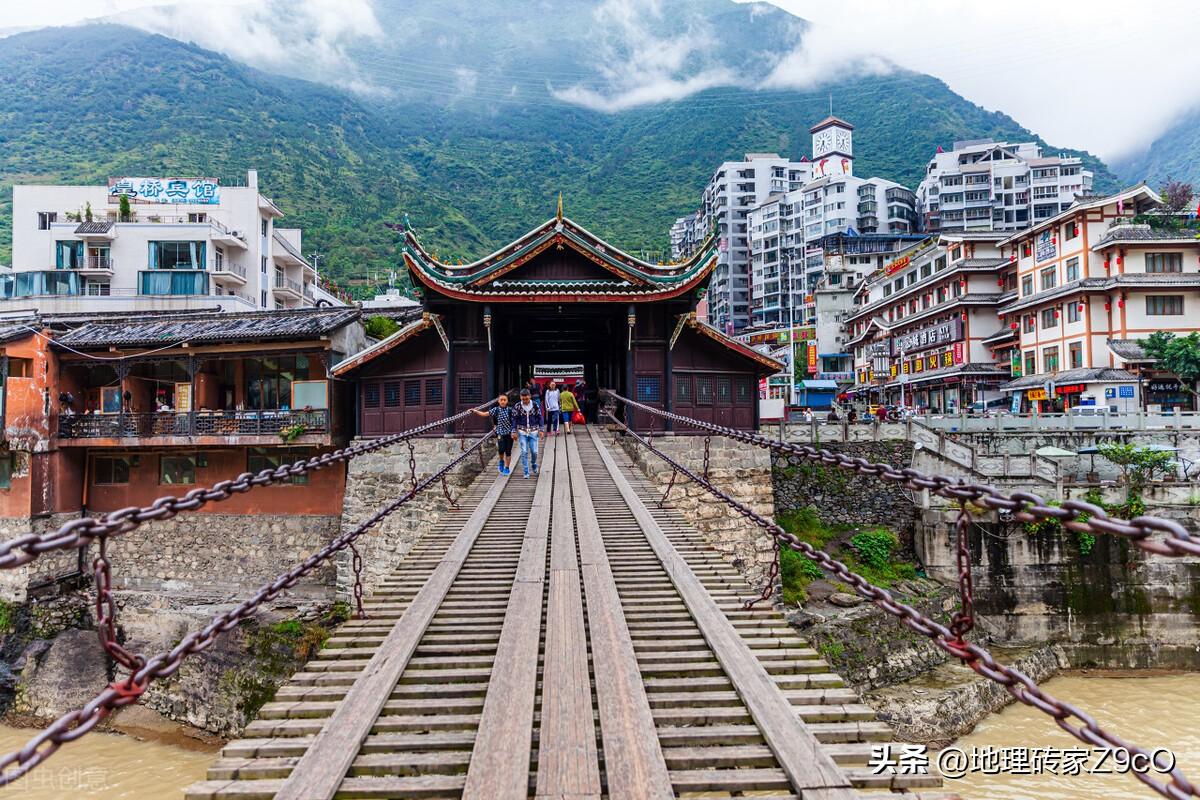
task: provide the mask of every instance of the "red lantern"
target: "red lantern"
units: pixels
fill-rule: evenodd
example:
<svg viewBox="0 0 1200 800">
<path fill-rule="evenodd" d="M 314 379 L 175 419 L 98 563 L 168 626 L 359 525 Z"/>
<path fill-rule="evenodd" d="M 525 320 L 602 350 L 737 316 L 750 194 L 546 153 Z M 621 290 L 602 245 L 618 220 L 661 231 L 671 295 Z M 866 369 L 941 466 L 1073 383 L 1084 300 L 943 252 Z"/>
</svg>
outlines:
<svg viewBox="0 0 1200 800">
<path fill-rule="evenodd" d="M 1104 309 L 1107 311 L 1111 311 L 1111 303 L 1106 301 L 1104 304 Z"/>
<path fill-rule="evenodd" d="M 1123 298 L 1118 300 L 1118 307 L 1120 308 L 1124 308 L 1125 304 L 1125 300 Z"/>
<path fill-rule="evenodd" d="M 1060 313 L 1059 309 L 1056 308 L 1054 311 L 1054 316 L 1056 319 L 1060 317 Z"/>
<path fill-rule="evenodd" d="M 997 282 L 998 287 L 999 287 L 1003 288 L 1004 284 L 1004 282 L 1003 278 L 999 278 Z"/>
<path fill-rule="evenodd" d="M 1019 329 L 1019 325 L 1017 322 L 1013 322 L 1010 324 L 1010 328 L 1015 331 Z"/>
<path fill-rule="evenodd" d="M 1085 304 L 1081 301 L 1078 305 L 1078 311 L 1082 313 L 1085 309 Z"/>
</svg>

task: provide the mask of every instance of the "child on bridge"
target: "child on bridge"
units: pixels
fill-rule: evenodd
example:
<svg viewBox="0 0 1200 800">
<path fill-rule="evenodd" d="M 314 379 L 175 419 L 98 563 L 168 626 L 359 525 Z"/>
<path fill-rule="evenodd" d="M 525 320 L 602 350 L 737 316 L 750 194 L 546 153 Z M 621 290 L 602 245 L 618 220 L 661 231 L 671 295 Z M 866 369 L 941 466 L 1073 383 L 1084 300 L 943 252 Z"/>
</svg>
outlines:
<svg viewBox="0 0 1200 800">
<path fill-rule="evenodd" d="M 515 427 L 516 411 L 510 407 L 507 395 L 502 393 L 497 397 L 497 405 L 486 411 L 475 409 L 474 414 L 483 417 L 490 417 L 497 437 L 497 446 L 499 459 L 498 470 L 501 475 L 507 475 L 511 473 L 511 460 L 513 444 L 517 437 Z"/>
</svg>

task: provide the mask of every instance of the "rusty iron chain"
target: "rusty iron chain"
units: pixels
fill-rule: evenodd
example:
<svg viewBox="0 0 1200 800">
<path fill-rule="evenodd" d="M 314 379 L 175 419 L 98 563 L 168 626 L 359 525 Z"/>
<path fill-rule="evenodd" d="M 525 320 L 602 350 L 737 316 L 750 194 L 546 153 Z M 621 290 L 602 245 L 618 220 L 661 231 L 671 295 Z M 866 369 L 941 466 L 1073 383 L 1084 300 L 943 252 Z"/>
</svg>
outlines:
<svg viewBox="0 0 1200 800">
<path fill-rule="evenodd" d="M 974 628 L 974 604 L 969 535 L 970 514 L 965 501 L 960 500 L 958 513 L 955 523 L 956 553 L 960 599 L 960 607 L 951 617 L 950 629 L 960 644 L 965 642 L 964 636 Z"/>
<path fill-rule="evenodd" d="M 460 508 L 458 501 L 450 493 L 445 476 L 443 476 L 441 480 L 441 486 L 443 494 L 449 506 L 456 510 Z"/>
<path fill-rule="evenodd" d="M 676 470 L 672 470 L 671 477 L 662 497 L 657 504 L 660 509 L 664 508 L 671 491 L 676 481 L 678 473 Z"/>
<path fill-rule="evenodd" d="M 710 452 L 711 436 L 705 435 L 703 445 L 704 445 L 703 454 L 703 474 L 706 479 L 709 479 L 710 475 Z"/>
<path fill-rule="evenodd" d="M 133 656 L 141 661 L 137 669 L 131 669 L 127 679 L 113 682 L 83 707 L 63 715 L 18 750 L 0 756 L 0 786 L 8 785 L 45 761 L 63 744 L 76 740 L 90 731 L 113 711 L 137 701 L 152 681 L 173 676 L 185 659 L 209 648 L 218 637 L 256 614 L 262 605 L 272 600 L 342 550 L 350 547 L 356 539 L 450 472 L 494 435 L 489 431 L 453 460 L 393 501 L 377 510 L 373 515 L 353 529 L 339 535 L 322 548 L 260 588 L 250 597 L 231 610 L 215 617 L 204 627 L 187 635 L 171 650 L 148 658 Z"/>
<path fill-rule="evenodd" d="M 805 542 L 726 494 L 704 477 L 693 472 L 658 449 L 629 428 L 612 414 L 607 414 L 615 425 L 672 467 L 728 505 L 749 521 L 766 531 L 776 542 L 811 559 L 824 571 L 850 586 L 859 594 L 915 632 L 931 639 L 936 646 L 971 668 L 978 674 L 1004 687 L 1015 700 L 1050 715 L 1061 729 L 1088 745 L 1121 750 L 1144 758 L 1170 780 L 1164 782 L 1148 772 L 1135 771 L 1136 778 L 1161 796 L 1179 800 L 1200 797 L 1200 790 L 1158 750 L 1152 753 L 1106 730 L 1088 713 L 1049 694 L 1022 672 L 999 662 L 982 646 L 964 640 L 949 628 L 893 597 L 889 591 L 874 585 L 828 554 Z M 988 505 L 985 499 L 1007 499 L 994 489 L 953 482 L 947 477 L 935 482 L 913 470 L 896 470 L 886 465 L 874 465 L 864 459 L 848 459 L 860 472 L 884 477 L 884 470 L 903 475 L 889 480 L 907 480 L 910 487 L 931 489 L 953 487 L 962 493 L 947 492 L 954 499 Z M 1040 512 L 1040 498 L 1022 493 L 1013 496 L 1019 507 L 1029 504 L 1028 515 Z M 676 421 L 707 429 L 719 427 L 673 414 Z M 754 437 L 729 429 L 738 438 L 754 443 L 772 441 L 760 436 Z M 823 463 L 839 464 L 834 454 L 824 451 L 828 458 L 820 457 Z M 1055 507 L 1049 507 L 1044 516 L 1054 516 Z M 984 489 L 977 498 L 972 496 L 972 489 Z M 647 410 L 662 414 L 670 413 L 642 406 Z M 918 477 L 933 485 L 920 485 Z"/>
<path fill-rule="evenodd" d="M 1176 521 L 1152 516 L 1142 516 L 1129 520 L 1112 517 L 1105 509 L 1085 501 L 1073 499 L 1064 501 L 1059 505 L 1050 505 L 1040 496 L 1027 491 L 1006 494 L 991 486 L 969 483 L 943 475 L 928 475 L 912 468 L 903 468 L 833 452 L 827 449 L 784 442 L 761 435 L 696 420 L 629 400 L 610 390 L 604 390 L 616 400 L 693 428 L 783 454 L 877 478 L 885 482 L 901 484 L 914 491 L 925 490 L 956 503 L 963 501 L 988 510 L 1013 512 L 1014 519 L 1023 523 L 1055 518 L 1067 529 L 1078 532 L 1105 533 L 1126 538 L 1143 551 L 1170 557 L 1200 556 L 1200 541 Z"/>
<path fill-rule="evenodd" d="M 234 479 L 221 481 L 210 487 L 197 487 L 184 495 L 158 498 L 149 506 L 124 508 L 100 517 L 84 517 L 70 520 L 55 531 L 41 534 L 28 534 L 0 543 L 0 569 L 12 569 L 31 562 L 47 551 L 82 549 L 100 537 L 121 535 L 133 530 L 145 522 L 172 518 L 182 512 L 193 511 L 210 503 L 223 501 L 261 486 L 266 486 L 352 459 L 422 435 L 472 413 L 476 409 L 470 409 L 451 417 L 426 424 L 410 430 L 390 435 L 257 473 L 243 473 Z M 494 400 L 478 408 L 483 409 L 493 405 Z"/>
<path fill-rule="evenodd" d="M 352 568 L 354 576 L 353 596 L 355 603 L 355 618 L 365 620 L 366 616 L 362 601 L 363 595 L 363 590 L 361 578 L 363 563 L 360 553 L 354 543 L 350 542 L 348 545 L 352 555 Z"/>
<path fill-rule="evenodd" d="M 130 652 L 117 642 L 116 615 L 116 606 L 112 594 L 111 565 L 107 556 L 107 535 L 99 538 L 98 554 L 93 561 L 93 574 L 96 593 L 95 607 L 97 632 L 102 647 L 115 662 L 131 672 L 137 672 L 144 664 L 144 660 L 140 656 Z"/>
<path fill-rule="evenodd" d="M 417 468 L 415 454 L 415 446 L 411 439 L 406 442 L 409 452 L 410 486 L 414 488 L 417 484 Z"/>
</svg>

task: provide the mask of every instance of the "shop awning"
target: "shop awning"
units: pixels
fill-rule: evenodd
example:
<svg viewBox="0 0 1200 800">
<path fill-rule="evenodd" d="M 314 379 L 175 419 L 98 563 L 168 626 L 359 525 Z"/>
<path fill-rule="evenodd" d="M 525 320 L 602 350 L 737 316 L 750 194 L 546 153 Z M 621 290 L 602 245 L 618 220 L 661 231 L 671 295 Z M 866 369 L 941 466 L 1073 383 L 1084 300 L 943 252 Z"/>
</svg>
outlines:
<svg viewBox="0 0 1200 800">
<path fill-rule="evenodd" d="M 825 390 L 830 391 L 835 390 L 839 387 L 837 381 L 829 380 L 809 380 L 807 379 L 802 381 L 803 388 L 813 390 Z"/>
</svg>

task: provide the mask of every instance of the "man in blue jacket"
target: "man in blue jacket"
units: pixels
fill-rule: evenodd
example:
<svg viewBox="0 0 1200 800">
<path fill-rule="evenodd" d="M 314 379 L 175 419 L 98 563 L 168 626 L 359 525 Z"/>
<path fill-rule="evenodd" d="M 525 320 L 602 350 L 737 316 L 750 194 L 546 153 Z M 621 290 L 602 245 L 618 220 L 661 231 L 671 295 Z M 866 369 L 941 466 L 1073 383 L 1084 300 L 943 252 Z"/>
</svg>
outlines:
<svg viewBox="0 0 1200 800">
<path fill-rule="evenodd" d="M 540 408 L 532 400 L 530 389 L 524 388 L 520 394 L 520 402 L 516 405 L 514 422 L 519 442 L 524 478 L 529 479 L 531 471 L 534 475 L 538 474 L 537 456 L 539 439 L 543 434 L 543 418 Z"/>
</svg>

